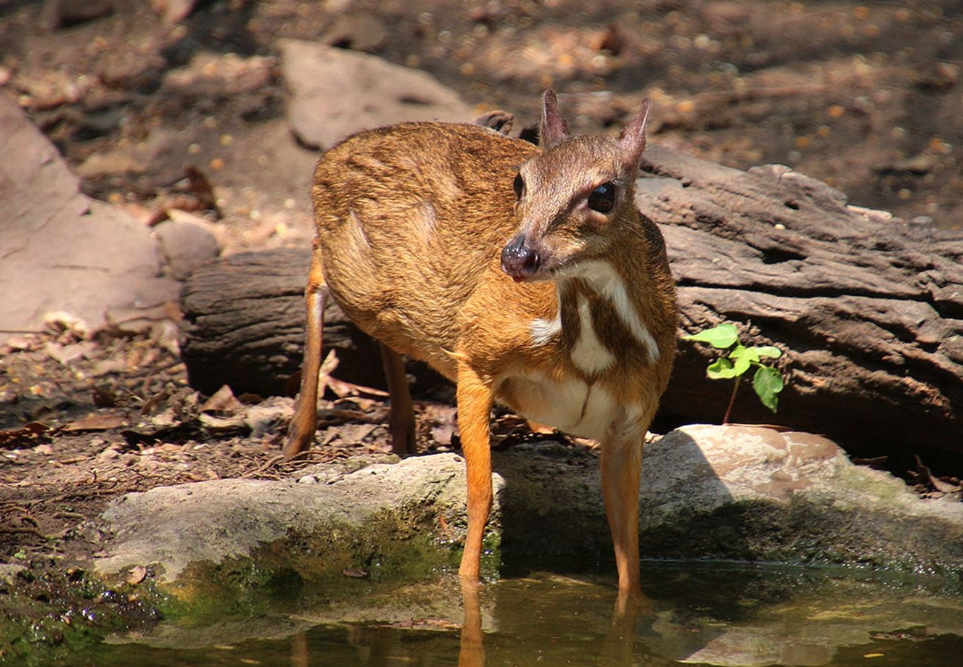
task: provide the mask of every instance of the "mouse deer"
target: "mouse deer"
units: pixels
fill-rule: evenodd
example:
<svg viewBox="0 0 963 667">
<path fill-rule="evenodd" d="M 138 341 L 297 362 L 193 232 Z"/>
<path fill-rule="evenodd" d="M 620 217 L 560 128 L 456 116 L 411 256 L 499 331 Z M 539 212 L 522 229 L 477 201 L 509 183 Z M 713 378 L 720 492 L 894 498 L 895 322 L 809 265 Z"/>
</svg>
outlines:
<svg viewBox="0 0 963 667">
<path fill-rule="evenodd" d="M 414 449 L 414 417 L 401 354 L 423 360 L 456 383 L 457 417 L 467 472 L 468 530 L 459 572 L 463 578 L 478 579 L 484 531 L 492 503 L 489 420 L 495 401 L 532 421 L 599 441 L 604 502 L 614 544 L 620 590 L 639 590 L 638 502 L 643 441 L 669 377 L 676 346 L 677 313 L 674 288 L 661 232 L 634 204 L 634 183 L 646 141 L 647 98 L 617 138 L 604 135 L 570 136 L 553 90 L 544 93 L 539 147 L 474 124 L 408 123 L 357 133 L 325 152 L 317 167 L 312 191 L 317 232 L 306 290 L 307 329 L 301 390 L 283 451 L 288 459 L 307 449 L 314 440 L 324 305 L 329 294 L 353 322 L 380 342 L 391 402 L 389 428 L 396 453 L 407 454 Z"/>
</svg>

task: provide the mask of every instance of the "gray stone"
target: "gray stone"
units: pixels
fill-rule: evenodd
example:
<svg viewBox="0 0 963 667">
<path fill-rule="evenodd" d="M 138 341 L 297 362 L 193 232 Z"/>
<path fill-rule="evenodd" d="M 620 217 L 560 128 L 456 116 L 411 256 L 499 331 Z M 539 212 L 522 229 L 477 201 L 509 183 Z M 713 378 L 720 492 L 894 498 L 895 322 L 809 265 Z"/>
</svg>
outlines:
<svg viewBox="0 0 963 667">
<path fill-rule="evenodd" d="M 294 536 L 310 536 L 320 531 L 328 533 L 325 540 L 336 543 L 339 534 L 348 541 L 356 538 L 351 529 L 358 529 L 387 511 L 399 514 L 399 532 L 432 530 L 428 517 L 448 516 L 449 526 L 457 526 L 464 499 L 464 466 L 454 454 L 407 459 L 397 464 L 374 464 L 351 473 L 320 475 L 318 484 L 299 484 L 295 478 L 281 482 L 233 479 L 155 488 L 147 492 L 129 494 L 112 503 L 104 515 L 115 536 L 107 557 L 96 560 L 96 570 L 106 574 L 118 573 L 131 566 L 158 563 L 162 565 L 161 581 L 174 581 L 192 563 L 218 563 L 226 559 L 252 556 L 257 548 Z"/>
<path fill-rule="evenodd" d="M 878 566 L 912 571 L 963 572 L 963 504 L 952 499 L 922 500 L 899 480 L 886 473 L 852 464 L 838 446 L 821 436 L 796 432 L 780 433 L 768 428 L 694 425 L 675 430 L 648 448 L 644 462 L 640 509 L 643 552 L 660 557 L 691 557 Z"/>
<path fill-rule="evenodd" d="M 203 219 L 188 213 L 171 211 L 171 218 L 155 226 L 154 231 L 160 243 L 170 275 L 178 280 L 186 280 L 195 269 L 219 255 L 220 248 L 211 224 Z"/>
<path fill-rule="evenodd" d="M 177 298 L 179 286 L 173 279 L 163 276 L 160 253 L 148 230 L 119 209 L 88 198 L 79 191 L 79 183 L 54 147 L 28 119 L 10 96 L 0 91 L 0 177 L 0 294 L 0 342 L 14 333 L 40 331 L 46 312 L 65 311 L 83 320 L 93 329 L 103 326 L 116 310 L 126 318 L 152 314 L 151 310 Z"/>
<path fill-rule="evenodd" d="M 651 443 L 644 459 L 640 512 L 643 556 L 660 557 L 860 565 L 948 574 L 963 572 L 963 505 L 956 501 L 922 501 L 900 481 L 884 473 L 853 465 L 835 444 L 819 436 L 748 427 L 687 426 Z M 377 539 L 399 542 L 420 534 L 434 538 L 433 548 L 445 553 L 464 538 L 465 464 L 454 454 L 413 457 L 397 463 L 375 463 L 356 469 L 332 464 L 305 469 L 288 481 L 218 480 L 131 494 L 112 504 L 104 516 L 116 534 L 105 557 L 97 561 L 97 569 L 108 574 L 134 565 L 163 564 L 162 580 L 173 581 L 192 563 L 253 556 L 265 545 L 315 538 L 334 545 L 340 540 L 357 543 L 378 518 L 390 517 L 387 531 L 370 538 L 371 553 L 378 553 Z M 611 545 L 601 500 L 596 456 L 549 441 L 494 453 L 496 500 L 489 536 L 507 553 L 611 558 Z M 337 560 L 317 553 L 311 558 Z"/>
<path fill-rule="evenodd" d="M 343 50 L 321 44 L 285 38 L 279 42 L 282 55 L 283 77 L 291 96 L 287 109 L 290 126 L 301 142 L 308 146 L 327 148 L 349 135 L 361 130 L 406 121 L 472 122 L 473 111 L 452 91 L 424 72 L 395 65 L 375 56 Z"/>
</svg>

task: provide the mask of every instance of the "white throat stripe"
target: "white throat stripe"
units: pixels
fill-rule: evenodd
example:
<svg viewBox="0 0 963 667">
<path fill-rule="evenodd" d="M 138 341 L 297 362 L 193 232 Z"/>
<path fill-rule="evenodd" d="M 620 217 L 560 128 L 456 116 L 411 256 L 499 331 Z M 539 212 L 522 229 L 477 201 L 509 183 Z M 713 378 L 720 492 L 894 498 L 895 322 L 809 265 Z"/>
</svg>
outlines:
<svg viewBox="0 0 963 667">
<path fill-rule="evenodd" d="M 590 260 L 580 264 L 578 276 L 584 280 L 600 294 L 611 301 L 619 317 L 639 342 L 646 347 L 650 363 L 655 363 L 659 357 L 659 350 L 655 340 L 641 320 L 629 297 L 623 280 L 611 263 L 603 260 Z"/>
<path fill-rule="evenodd" d="M 571 356 L 572 362 L 583 371 L 590 374 L 603 371 L 610 367 L 616 360 L 614 355 L 602 344 L 595 331 L 589 302 L 583 294 L 577 294 L 577 311 L 579 319 L 579 336 L 572 349 Z"/>
</svg>

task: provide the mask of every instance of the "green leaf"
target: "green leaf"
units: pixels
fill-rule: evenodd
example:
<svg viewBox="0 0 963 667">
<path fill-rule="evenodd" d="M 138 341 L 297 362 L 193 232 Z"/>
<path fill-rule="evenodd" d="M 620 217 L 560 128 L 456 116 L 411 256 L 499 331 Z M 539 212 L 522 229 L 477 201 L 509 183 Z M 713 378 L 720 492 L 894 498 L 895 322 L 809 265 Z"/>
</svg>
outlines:
<svg viewBox="0 0 963 667">
<path fill-rule="evenodd" d="M 777 358 L 781 356 L 782 352 L 779 348 L 772 346 L 757 346 L 753 348 L 760 358 Z"/>
<path fill-rule="evenodd" d="M 734 370 L 732 362 L 725 358 L 720 358 L 707 367 L 707 376 L 712 379 L 730 379 L 736 377 L 737 374 Z"/>
<path fill-rule="evenodd" d="M 759 366 L 755 374 L 753 380 L 753 387 L 761 402 L 768 408 L 775 413 L 778 407 L 778 395 L 782 390 L 784 386 L 783 380 L 780 374 L 776 369 L 765 366 Z"/>
<path fill-rule="evenodd" d="M 733 366 L 734 374 L 737 376 L 741 375 L 749 369 L 753 360 L 752 355 L 746 354 L 739 354 L 735 359 Z"/>
<path fill-rule="evenodd" d="M 696 334 L 683 337 L 683 340 L 698 342 L 707 343 L 718 349 L 726 349 L 738 342 L 738 329 L 732 324 L 724 323 L 712 328 L 701 331 Z"/>
</svg>

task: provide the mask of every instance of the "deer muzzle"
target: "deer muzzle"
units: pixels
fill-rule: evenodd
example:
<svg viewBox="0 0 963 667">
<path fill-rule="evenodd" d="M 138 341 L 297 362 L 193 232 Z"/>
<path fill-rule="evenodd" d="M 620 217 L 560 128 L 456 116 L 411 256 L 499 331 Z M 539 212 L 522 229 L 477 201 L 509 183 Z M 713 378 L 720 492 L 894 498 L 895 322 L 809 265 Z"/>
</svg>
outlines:
<svg viewBox="0 0 963 667">
<path fill-rule="evenodd" d="M 526 235 L 520 234 L 503 248 L 501 255 L 501 266 L 503 271 L 517 282 L 521 282 L 538 273 L 541 263 L 540 253 L 528 243 Z"/>
</svg>

